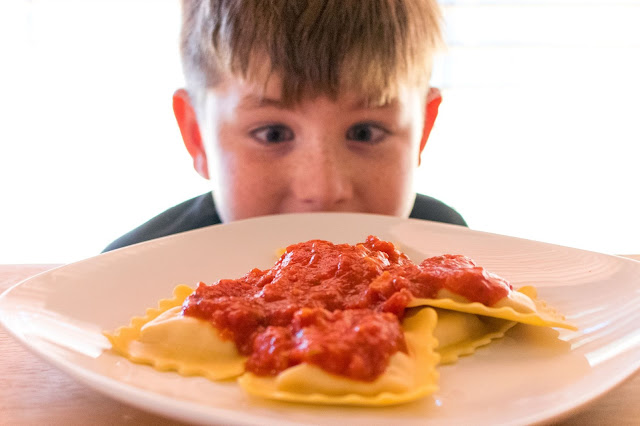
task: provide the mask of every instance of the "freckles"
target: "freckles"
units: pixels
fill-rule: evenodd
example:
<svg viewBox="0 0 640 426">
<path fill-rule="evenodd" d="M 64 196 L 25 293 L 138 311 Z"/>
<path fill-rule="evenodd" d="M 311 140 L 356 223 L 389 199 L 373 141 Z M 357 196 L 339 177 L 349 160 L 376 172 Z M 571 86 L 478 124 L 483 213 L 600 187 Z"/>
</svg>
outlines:
<svg viewBox="0 0 640 426">
<path fill-rule="evenodd" d="M 233 202 L 239 213 L 244 217 L 250 217 L 267 214 L 277 213 L 286 190 L 286 171 L 283 175 L 283 167 L 278 167 L 278 161 L 263 161 L 244 155 L 241 159 L 236 159 L 229 173 L 233 175 L 232 183 L 233 189 Z"/>
<path fill-rule="evenodd" d="M 389 153 L 375 163 L 369 165 L 369 178 L 382 187 L 396 187 L 409 180 L 414 172 L 414 167 L 411 156 L 403 152 Z M 416 163 L 417 166 L 417 158 Z"/>
<path fill-rule="evenodd" d="M 368 209 L 378 213 L 402 216 L 408 216 L 415 194 L 413 187 L 413 179 L 415 167 L 412 163 L 412 157 L 408 152 L 408 146 L 402 146 L 392 152 L 387 152 L 385 156 L 377 161 L 369 163 L 361 181 L 360 182 Z"/>
</svg>

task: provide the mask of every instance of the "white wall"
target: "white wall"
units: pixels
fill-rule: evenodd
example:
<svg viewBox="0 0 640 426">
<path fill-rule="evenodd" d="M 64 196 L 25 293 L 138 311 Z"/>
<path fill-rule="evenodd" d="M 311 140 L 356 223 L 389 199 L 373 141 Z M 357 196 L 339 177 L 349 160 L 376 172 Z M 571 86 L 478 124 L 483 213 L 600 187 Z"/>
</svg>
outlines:
<svg viewBox="0 0 640 426">
<path fill-rule="evenodd" d="M 444 0 L 449 49 L 441 58 L 434 78 L 435 84 L 446 88 L 440 117 L 427 149 L 426 162 L 420 171 L 420 190 L 441 197 L 463 213 L 472 228 L 610 253 L 636 253 L 640 251 L 640 166 L 640 1 L 602 1 Z"/>
<path fill-rule="evenodd" d="M 443 88 L 444 102 L 419 172 L 418 190 L 434 196 L 460 210 L 472 228 L 612 253 L 640 253 L 639 150 L 640 46 L 640 1 L 457 1 L 444 1 L 449 50 L 439 58 L 433 82 Z M 8 0 L 0 4 L 0 263 L 69 262 L 96 254 L 112 240 L 169 206 L 207 190 L 208 186 L 192 169 L 171 112 L 171 93 L 183 83 L 177 52 L 179 9 L 177 0 L 117 1 L 95 0 Z"/>
<path fill-rule="evenodd" d="M 2 187 L 0 222 L 0 262 L 67 262 L 97 254 L 111 241 L 164 209 L 189 197 L 206 191 L 208 186 L 190 167 L 190 158 L 182 146 L 171 108 L 171 95 L 183 82 L 178 56 L 179 5 L 176 1 L 36 0 L 1 2 L 0 43 L 10 51 L 3 55 L 0 139 L 0 180 Z"/>
</svg>

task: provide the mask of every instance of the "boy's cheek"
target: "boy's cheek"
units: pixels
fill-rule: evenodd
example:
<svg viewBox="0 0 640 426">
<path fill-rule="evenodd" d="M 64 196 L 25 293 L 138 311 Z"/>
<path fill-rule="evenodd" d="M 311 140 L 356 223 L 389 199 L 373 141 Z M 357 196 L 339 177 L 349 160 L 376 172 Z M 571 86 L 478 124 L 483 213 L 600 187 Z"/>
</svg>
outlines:
<svg viewBox="0 0 640 426">
<path fill-rule="evenodd" d="M 412 183 L 403 179 L 399 179 L 394 181 L 387 180 L 385 186 L 381 185 L 376 188 L 369 187 L 368 198 L 371 208 L 369 212 L 374 213 L 404 217 L 408 216 L 415 198 L 415 194 Z"/>
<path fill-rule="evenodd" d="M 277 213 L 282 191 L 281 173 L 276 168 L 260 163 L 245 161 L 233 155 L 227 155 L 220 158 L 215 174 L 215 180 L 212 178 L 213 191 L 219 213 L 224 222 Z"/>
<path fill-rule="evenodd" d="M 376 213 L 386 214 L 404 217 L 409 215 L 415 199 L 415 191 L 414 186 L 415 174 L 417 167 L 417 155 L 400 155 L 399 157 L 389 158 L 372 167 L 369 168 L 368 172 L 361 175 L 369 177 L 360 184 L 366 188 L 367 198 L 370 203 L 375 205 Z"/>
</svg>

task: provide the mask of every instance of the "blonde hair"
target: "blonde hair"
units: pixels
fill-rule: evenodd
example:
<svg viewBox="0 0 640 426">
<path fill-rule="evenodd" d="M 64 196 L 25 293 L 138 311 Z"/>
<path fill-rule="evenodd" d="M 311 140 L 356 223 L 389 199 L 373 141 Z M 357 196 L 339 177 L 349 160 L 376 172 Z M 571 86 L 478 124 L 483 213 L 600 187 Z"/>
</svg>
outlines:
<svg viewBox="0 0 640 426">
<path fill-rule="evenodd" d="M 227 75 L 239 77 L 258 84 L 266 84 L 266 78 L 275 73 L 283 80 L 282 98 L 283 102 L 296 102 L 304 96 L 324 94 L 335 98 L 345 87 L 363 93 L 370 103 L 382 103 L 396 96 L 399 83 L 422 87 L 428 86 L 433 55 L 440 42 L 440 12 L 435 0 L 182 0 L 183 14 L 181 37 L 181 56 L 187 87 L 191 93 L 216 85 Z"/>
</svg>

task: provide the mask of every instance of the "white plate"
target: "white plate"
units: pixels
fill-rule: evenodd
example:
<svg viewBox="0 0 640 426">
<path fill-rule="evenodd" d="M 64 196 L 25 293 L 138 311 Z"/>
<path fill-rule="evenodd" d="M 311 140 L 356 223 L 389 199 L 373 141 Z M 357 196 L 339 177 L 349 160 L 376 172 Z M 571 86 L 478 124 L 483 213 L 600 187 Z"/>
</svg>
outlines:
<svg viewBox="0 0 640 426">
<path fill-rule="evenodd" d="M 43 273 L 12 288 L 0 298 L 0 317 L 7 330 L 37 354 L 89 386 L 126 403 L 176 419 L 202 423 L 248 424 L 263 423 L 368 424 L 411 423 L 450 424 L 523 424 L 551 420 L 570 413 L 612 388 L 640 368 L 640 262 L 606 255 L 469 230 L 461 227 L 372 215 L 322 213 L 266 217 L 201 229 L 122 249 Z M 317 238 L 352 243 L 364 240 L 370 233 L 397 243 L 414 260 L 445 253 L 464 254 L 511 281 L 516 286 L 535 284 L 541 296 L 581 328 L 576 332 L 525 326 L 514 327 L 503 339 L 450 366 L 440 367 L 440 390 L 431 397 L 402 406 L 386 408 L 348 408 L 299 405 L 266 401 L 249 397 L 233 383 L 215 383 L 199 377 L 186 378 L 173 373 L 162 373 L 102 351 L 108 344 L 100 331 L 114 329 L 155 305 L 159 299 L 169 297 L 174 286 L 180 283 L 194 285 L 200 280 L 210 283 L 222 277 L 238 277 L 254 267 L 267 268 L 275 262 L 277 249 L 296 242 Z"/>
</svg>

